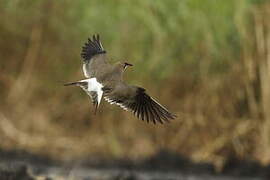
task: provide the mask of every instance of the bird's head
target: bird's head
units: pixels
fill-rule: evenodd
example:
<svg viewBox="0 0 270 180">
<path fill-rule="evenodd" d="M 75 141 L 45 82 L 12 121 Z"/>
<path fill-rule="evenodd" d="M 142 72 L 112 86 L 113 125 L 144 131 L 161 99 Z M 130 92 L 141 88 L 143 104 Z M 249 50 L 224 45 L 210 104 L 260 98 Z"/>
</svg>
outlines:
<svg viewBox="0 0 270 180">
<path fill-rule="evenodd" d="M 117 65 L 124 71 L 125 71 L 127 67 L 132 66 L 133 66 L 133 65 L 127 62 L 119 62 Z"/>
<path fill-rule="evenodd" d="M 124 71 L 127 67 L 132 66 L 134 65 L 127 62 L 123 62 L 122 64 Z"/>
</svg>

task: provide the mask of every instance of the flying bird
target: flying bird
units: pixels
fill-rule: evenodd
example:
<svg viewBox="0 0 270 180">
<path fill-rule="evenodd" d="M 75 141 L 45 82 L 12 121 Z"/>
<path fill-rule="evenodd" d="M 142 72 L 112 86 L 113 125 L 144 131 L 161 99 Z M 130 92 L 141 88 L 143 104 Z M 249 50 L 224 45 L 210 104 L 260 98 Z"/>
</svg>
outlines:
<svg viewBox="0 0 270 180">
<path fill-rule="evenodd" d="M 119 106 L 125 110 L 130 111 L 138 118 L 145 121 L 154 123 L 158 122 L 163 124 L 163 122 L 170 122 L 168 121 L 177 117 L 168 111 L 165 107 L 160 104 L 154 99 L 147 94 L 145 89 L 141 87 L 130 85 L 123 81 L 123 77 L 125 70 L 129 67 L 134 65 L 127 62 L 118 62 L 112 65 L 107 61 L 107 57 L 106 52 L 101 43 L 99 35 L 93 35 L 92 39 L 88 37 L 88 40 L 82 48 L 81 56 L 83 60 L 83 70 L 84 76 L 88 79 L 84 79 L 79 81 L 63 84 L 66 86 L 74 85 L 82 88 L 91 98 L 93 104 L 95 108 L 95 114 L 100 104 L 102 97 L 108 102 Z"/>
</svg>

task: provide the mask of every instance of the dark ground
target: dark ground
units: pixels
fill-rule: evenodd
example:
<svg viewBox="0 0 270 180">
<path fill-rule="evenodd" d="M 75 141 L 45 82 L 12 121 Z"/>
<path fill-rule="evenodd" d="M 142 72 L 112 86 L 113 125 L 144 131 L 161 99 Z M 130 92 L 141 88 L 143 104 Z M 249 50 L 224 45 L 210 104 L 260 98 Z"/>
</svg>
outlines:
<svg viewBox="0 0 270 180">
<path fill-rule="evenodd" d="M 218 173 L 214 169 L 213 165 L 204 163 L 196 164 L 187 159 L 176 154 L 163 151 L 152 157 L 136 163 L 128 160 L 112 160 L 100 159 L 86 158 L 83 160 L 64 162 L 51 160 L 45 157 L 41 157 L 36 155 L 21 151 L 15 151 L 9 152 L 1 150 L 0 153 L 0 180 L 58 180 L 62 179 L 79 180 L 89 180 L 93 179 L 106 180 L 135 180 L 139 179 L 146 180 L 171 180 L 175 179 L 186 180 L 253 180 L 270 179 L 270 166 L 264 167 L 255 162 L 241 161 L 234 158 L 227 162 L 222 172 Z"/>
</svg>

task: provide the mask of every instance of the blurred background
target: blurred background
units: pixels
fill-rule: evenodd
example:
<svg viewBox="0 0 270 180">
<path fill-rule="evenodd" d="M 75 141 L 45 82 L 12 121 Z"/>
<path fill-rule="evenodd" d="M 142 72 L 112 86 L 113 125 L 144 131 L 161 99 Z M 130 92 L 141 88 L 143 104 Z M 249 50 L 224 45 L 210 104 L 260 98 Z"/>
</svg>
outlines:
<svg viewBox="0 0 270 180">
<path fill-rule="evenodd" d="M 267 166 L 270 160 L 270 2 L 266 0 L 228 0 L 224 1 L 200 0 L 139 0 L 135 1 L 65 0 L 54 1 L 50 0 L 0 0 L 0 120 L 0 151 L 22 151 L 57 160 L 70 160 L 97 157 L 108 159 L 125 159 L 137 162 L 164 151 L 185 157 L 196 163 L 209 163 L 214 165 L 216 169 L 222 170 L 227 161 L 234 159 L 254 161 Z M 122 59 L 136 65 L 126 72 L 125 80 L 132 84 L 138 85 L 146 88 L 148 92 L 178 116 L 172 123 L 161 125 L 148 124 L 137 119 L 130 113 L 124 111 L 103 101 L 96 116 L 87 95 L 81 89 L 74 87 L 63 87 L 63 83 L 84 78 L 81 67 L 82 63 L 80 56 L 81 47 L 93 33 L 99 33 L 104 47 L 107 51 L 112 63 Z"/>
</svg>

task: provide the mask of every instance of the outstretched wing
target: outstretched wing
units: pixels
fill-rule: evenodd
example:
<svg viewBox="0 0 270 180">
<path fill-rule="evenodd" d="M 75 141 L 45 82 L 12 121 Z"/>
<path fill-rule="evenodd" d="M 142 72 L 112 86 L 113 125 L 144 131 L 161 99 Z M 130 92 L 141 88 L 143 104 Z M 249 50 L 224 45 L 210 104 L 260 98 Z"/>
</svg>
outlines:
<svg viewBox="0 0 270 180">
<path fill-rule="evenodd" d="M 90 38 L 88 38 L 88 42 L 86 42 L 82 48 L 81 56 L 83 59 L 83 70 L 85 77 L 89 78 L 94 77 L 96 76 L 96 72 L 100 70 L 98 69 L 105 66 L 103 65 L 107 65 L 106 54 L 106 52 L 103 47 L 101 43 L 99 35 L 97 34 L 98 35 L 93 35 L 92 39 Z"/>
<path fill-rule="evenodd" d="M 155 125 L 157 121 L 158 122 L 162 124 L 163 124 L 164 121 L 169 122 L 170 119 L 175 119 L 176 117 L 175 115 L 171 113 L 164 107 L 151 97 L 147 94 L 146 95 L 145 89 L 138 87 L 126 85 L 122 85 L 118 90 L 110 92 L 111 93 L 105 93 L 104 98 L 107 101 L 112 104 L 115 104 L 126 110 L 130 111 L 140 119 L 142 120 L 146 120 L 147 122 L 152 121 Z"/>
</svg>

